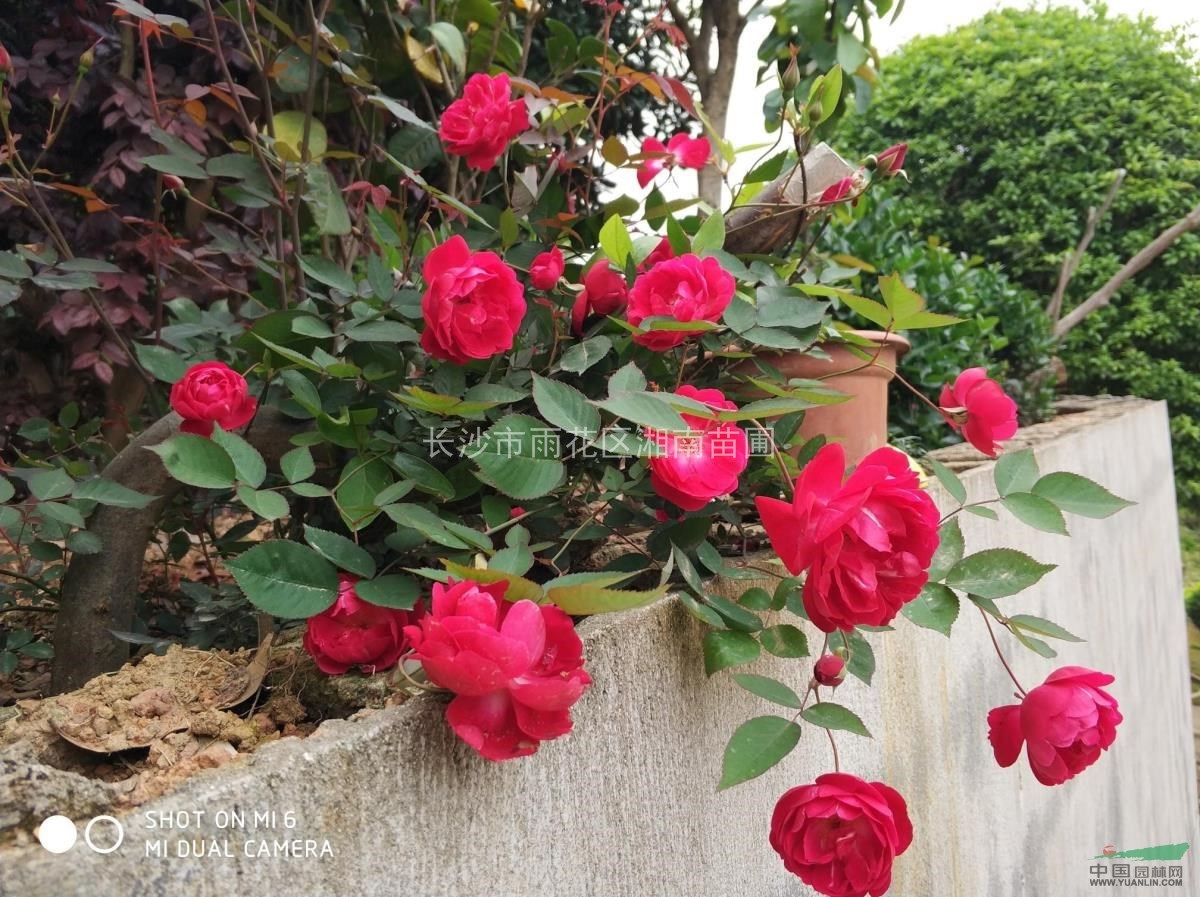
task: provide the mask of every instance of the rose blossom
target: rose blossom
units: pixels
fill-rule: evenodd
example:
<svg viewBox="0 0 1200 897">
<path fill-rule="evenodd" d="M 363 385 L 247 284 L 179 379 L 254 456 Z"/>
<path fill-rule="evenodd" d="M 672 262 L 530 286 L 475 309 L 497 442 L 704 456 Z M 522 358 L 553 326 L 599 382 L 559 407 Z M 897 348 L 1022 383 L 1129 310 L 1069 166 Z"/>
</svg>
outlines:
<svg viewBox="0 0 1200 897">
<path fill-rule="evenodd" d="M 677 167 L 699 170 L 704 168 L 712 154 L 711 144 L 706 137 L 693 138 L 685 133 L 677 133 L 665 144 L 653 137 L 644 140 L 641 147 L 641 154 L 654 154 L 651 158 L 646 159 L 638 166 L 637 179 L 640 186 L 645 187 L 659 175 L 662 171 Z"/>
<path fill-rule="evenodd" d="M 637 268 L 639 274 L 653 267 L 660 262 L 675 258 L 676 254 L 672 246 L 669 238 L 664 236 L 650 253 Z"/>
<path fill-rule="evenodd" d="M 570 733 L 572 726 L 569 710 L 592 680 L 583 668 L 582 645 L 569 616 L 557 607 L 524 600 L 513 603 L 503 599 L 508 583 L 483 584 L 450 579 L 445 585 L 434 583 L 431 612 L 404 629 L 429 680 L 457 694 L 447 708 L 446 719 L 457 736 L 488 760 L 506 760 L 535 753 L 540 742 Z"/>
<path fill-rule="evenodd" d="M 1050 674 L 1043 684 L 1030 690 L 1020 703 L 993 708 L 988 714 L 989 736 L 998 764 L 1005 768 L 1015 763 L 1025 743 L 1030 766 L 1038 781 L 1046 785 L 1059 785 L 1094 763 L 1115 740 L 1117 726 L 1123 719 L 1116 700 L 1100 687 L 1114 682 L 1112 675 L 1076 666 L 1065 666 Z"/>
<path fill-rule="evenodd" d="M 814 678 L 818 684 L 828 687 L 837 687 L 844 681 L 846 664 L 843 658 L 835 654 L 825 654 L 814 664 Z"/>
<path fill-rule="evenodd" d="M 563 274 L 565 267 L 564 257 L 558 246 L 554 246 L 548 251 L 542 253 L 535 257 L 530 267 L 530 281 L 536 289 L 547 291 L 553 289 Z"/>
<path fill-rule="evenodd" d="M 689 511 L 699 510 L 716 497 L 729 494 L 737 489 L 739 476 L 747 466 L 749 453 L 746 433 L 736 423 L 708 420 L 685 412 L 681 415 L 689 430 L 685 432 L 647 430 L 646 436 L 657 444 L 659 452 L 648 459 L 651 485 L 658 495 Z M 698 389 L 685 384 L 676 391 L 676 395 L 697 400 L 717 409 L 736 410 L 737 406 L 718 389 Z"/>
<path fill-rule="evenodd" d="M 398 610 L 370 604 L 359 598 L 356 591 L 357 577 L 344 573 L 339 575 L 338 599 L 326 610 L 308 619 L 303 645 L 321 671 L 330 675 L 344 674 L 353 666 L 358 666 L 365 674 L 387 669 L 395 665 L 408 646 L 404 633 L 404 626 L 417 620 L 422 612 L 420 605 L 413 611 Z"/>
<path fill-rule="evenodd" d="M 648 317 L 665 317 L 680 322 L 702 321 L 717 322 L 731 301 L 736 287 L 735 279 L 712 257 L 701 258 L 691 253 L 660 262 L 638 277 L 629 293 L 627 317 L 631 324 L 638 327 Z M 637 334 L 633 341 L 656 351 L 666 351 L 703 330 L 658 330 Z"/>
<path fill-rule="evenodd" d="M 210 361 L 197 364 L 188 369 L 182 378 L 173 385 L 170 394 L 170 405 L 183 419 L 180 431 L 207 437 L 212 435 L 214 424 L 219 424 L 223 430 L 230 431 L 246 425 L 253 417 L 257 407 L 257 400 L 248 394 L 247 383 L 243 376 L 219 361 Z"/>
<path fill-rule="evenodd" d="M 449 153 L 466 157 L 468 166 L 481 171 L 490 170 L 511 141 L 530 126 L 528 110 L 524 100 L 512 100 L 509 76 L 503 73 L 494 76 L 478 73 L 471 76 L 464 86 L 462 96 L 450 104 L 443 114 L 438 133 Z"/>
<path fill-rule="evenodd" d="M 619 311 L 625 306 L 628 296 L 628 289 L 624 275 L 612 266 L 610 262 L 602 259 L 591 267 L 584 275 L 582 281 L 584 288 L 577 296 L 572 308 L 572 330 L 577 336 L 581 334 L 586 320 L 591 315 L 610 315 Z"/>
<path fill-rule="evenodd" d="M 939 399 L 939 405 L 944 417 L 953 429 L 961 431 L 970 444 L 984 454 L 994 458 L 997 454 L 996 443 L 1011 438 L 1018 428 L 1016 402 L 1004 393 L 998 382 L 987 378 L 985 368 L 977 367 L 965 370 L 959 374 L 953 385 L 944 386 Z"/>
<path fill-rule="evenodd" d="M 858 625 L 887 625 L 904 604 L 916 597 L 928 579 L 927 570 L 938 544 L 939 513 L 932 499 L 923 491 L 904 454 L 887 446 L 868 454 L 844 483 L 845 457 L 841 444 L 824 445 L 797 477 L 792 502 L 760 496 L 755 501 L 771 544 L 792 575 L 808 570 L 803 592 L 803 603 L 813 623 L 823 631 L 849 630 Z"/>
<path fill-rule="evenodd" d="M 488 358 L 511 349 L 526 309 L 524 292 L 513 270 L 493 252 L 471 252 L 462 236 L 456 235 L 432 250 L 424 260 L 423 275 L 427 288 L 421 303 L 426 326 L 421 338 L 421 347 L 433 357 L 462 364 L 475 360 Z"/>
<path fill-rule="evenodd" d="M 792 788 L 779 799 L 771 819 L 770 843 L 783 860 L 786 869 L 815 890 L 830 897 L 881 897 L 890 887 L 894 859 L 907 849 L 914 835 L 903 797 L 891 787 L 879 782 L 868 782 L 850 774 L 828 773 L 817 777 L 815 783 Z"/>
</svg>

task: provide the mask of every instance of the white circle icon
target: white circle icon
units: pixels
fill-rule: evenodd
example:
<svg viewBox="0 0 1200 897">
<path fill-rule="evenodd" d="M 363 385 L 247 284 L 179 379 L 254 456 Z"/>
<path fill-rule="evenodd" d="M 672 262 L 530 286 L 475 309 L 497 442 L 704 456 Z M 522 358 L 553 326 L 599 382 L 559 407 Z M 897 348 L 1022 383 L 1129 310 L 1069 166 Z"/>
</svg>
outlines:
<svg viewBox="0 0 1200 897">
<path fill-rule="evenodd" d="M 52 815 L 44 820 L 38 827 L 37 837 L 42 846 L 48 851 L 54 854 L 62 854 L 68 851 L 75 845 L 78 835 L 77 829 L 72 820 L 63 815 Z"/>
<path fill-rule="evenodd" d="M 109 854 L 118 849 L 123 841 L 124 835 L 123 825 L 114 817 L 109 815 L 101 815 L 92 819 L 85 828 L 84 839 L 88 846 L 95 852 L 101 854 Z M 108 822 L 115 830 L 114 841 L 109 845 L 97 845 L 93 840 L 93 829 L 99 822 Z"/>
</svg>

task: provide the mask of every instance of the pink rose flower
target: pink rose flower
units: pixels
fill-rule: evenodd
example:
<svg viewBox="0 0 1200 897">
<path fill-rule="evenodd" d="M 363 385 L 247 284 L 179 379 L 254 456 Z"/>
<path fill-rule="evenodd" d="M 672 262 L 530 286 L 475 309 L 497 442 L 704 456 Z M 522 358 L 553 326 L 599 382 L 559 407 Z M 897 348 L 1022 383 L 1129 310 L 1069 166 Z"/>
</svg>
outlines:
<svg viewBox="0 0 1200 897">
<path fill-rule="evenodd" d="M 890 887 L 894 859 L 908 848 L 914 834 L 903 797 L 889 786 L 840 772 L 819 775 L 814 783 L 790 789 L 778 801 L 771 819 L 770 844 L 783 860 L 786 869 L 819 893 L 833 897 L 881 897 Z"/>
<path fill-rule="evenodd" d="M 218 360 L 194 364 L 172 387 L 170 394 L 170 405 L 183 419 L 181 432 L 210 437 L 216 423 L 224 430 L 230 431 L 246 425 L 255 415 L 258 400 L 248 394 L 247 383 L 243 376 Z"/>
<path fill-rule="evenodd" d="M 704 168 L 712 154 L 711 144 L 706 137 L 693 138 L 684 132 L 673 136 L 666 145 L 656 138 L 648 138 L 643 141 L 641 151 L 642 155 L 655 154 L 644 161 L 638 167 L 637 178 L 640 186 L 645 187 L 663 171 L 678 167 L 698 170 Z"/>
<path fill-rule="evenodd" d="M 713 257 L 700 258 L 691 253 L 660 262 L 637 278 L 629 294 L 628 321 L 636 327 L 650 317 L 665 317 L 681 322 L 700 321 L 717 322 L 732 300 L 736 285 L 734 277 Z M 638 334 L 633 338 L 636 343 L 657 351 L 665 351 L 680 344 L 702 330 L 660 330 Z"/>
<path fill-rule="evenodd" d="M 602 259 L 593 265 L 583 276 L 584 289 L 577 296 L 572 308 L 572 330 L 577 336 L 582 334 L 585 321 L 590 315 L 612 315 L 624 308 L 628 295 L 628 289 L 624 275 L 613 267 L 610 262 Z"/>
<path fill-rule="evenodd" d="M 835 654 L 825 654 L 814 664 L 814 677 L 818 684 L 827 687 L 837 687 L 845 680 L 846 664 L 843 658 Z"/>
<path fill-rule="evenodd" d="M 807 569 L 802 601 L 813 623 L 825 633 L 862 625 L 887 625 L 905 603 L 916 597 L 928 579 L 927 571 L 938 544 L 939 512 L 901 451 L 885 446 L 867 455 L 843 484 L 845 457 L 841 444 L 826 444 L 799 474 L 792 502 L 760 496 L 755 501 L 771 544 L 793 576 Z"/>
<path fill-rule="evenodd" d="M 533 286 L 537 289 L 547 291 L 554 288 L 562 276 L 565 269 L 565 263 L 563 255 L 558 246 L 554 246 L 548 251 L 542 253 L 535 257 L 530 267 L 530 279 Z"/>
<path fill-rule="evenodd" d="M 423 275 L 427 288 L 422 300 L 422 312 L 427 326 L 421 336 L 421 347 L 432 356 L 461 364 L 488 358 L 511 349 L 526 310 L 524 292 L 513 270 L 493 252 L 471 252 L 462 236 L 456 235 L 432 250 L 424 260 Z"/>
<path fill-rule="evenodd" d="M 1020 704 L 1002 706 L 993 709 L 988 713 L 989 735 L 998 764 L 1002 767 L 1012 766 L 1025 744 L 1030 766 L 1038 781 L 1046 785 L 1059 785 L 1093 764 L 1115 740 L 1117 727 L 1123 720 L 1116 699 L 1101 688 L 1115 681 L 1112 675 L 1076 666 L 1065 666 L 1050 674 L 1043 684 L 1030 690 Z"/>
<path fill-rule="evenodd" d="M 1014 400 L 1006 394 L 997 382 L 988 378 L 984 368 L 978 367 L 965 370 L 959 374 L 953 385 L 944 386 L 939 399 L 939 405 L 944 416 L 953 429 L 962 432 L 967 441 L 982 453 L 993 458 L 997 456 L 997 443 L 1010 438 L 1018 431 L 1017 406 Z"/>
<path fill-rule="evenodd" d="M 907 143 L 901 143 L 889 147 L 877 156 L 876 169 L 882 177 L 889 178 L 898 175 L 903 168 L 908 147 Z"/>
<path fill-rule="evenodd" d="M 450 104 L 443 114 L 438 132 L 448 153 L 466 157 L 468 166 L 481 171 L 490 170 L 514 138 L 530 127 L 528 110 L 524 100 L 512 100 L 509 76 L 503 73 L 494 76 L 478 73 L 471 76 L 464 86 L 462 96 Z"/>
<path fill-rule="evenodd" d="M 339 576 L 338 600 L 326 610 L 308 619 L 303 645 L 321 671 L 330 675 L 342 675 L 355 665 L 368 674 L 393 667 L 409 646 L 403 630 L 405 626 L 418 620 L 423 610 L 419 604 L 413 611 L 398 610 L 370 604 L 359 598 L 355 586 L 359 578 L 342 572 Z"/>
<path fill-rule="evenodd" d="M 569 711 L 592 680 L 583 668 L 582 645 L 569 616 L 553 605 L 540 606 L 526 599 L 512 604 L 503 598 L 508 583 L 483 584 L 451 580 L 433 585 L 432 611 L 404 630 L 429 680 L 457 695 L 447 707 L 446 719 L 457 736 L 488 760 L 506 760 L 535 753 L 540 743 L 566 734 L 573 729 Z"/>
<path fill-rule="evenodd" d="M 699 510 L 715 498 L 737 490 L 739 477 L 747 466 L 749 455 L 747 434 L 735 423 L 707 420 L 691 414 L 682 413 L 689 431 L 679 433 L 666 431 L 647 430 L 646 436 L 657 444 L 660 453 L 648 458 L 651 485 L 659 496 L 688 511 Z M 718 389 L 696 389 L 688 384 L 677 389 L 676 395 L 694 399 L 720 410 L 736 410 L 737 406 Z"/>
</svg>

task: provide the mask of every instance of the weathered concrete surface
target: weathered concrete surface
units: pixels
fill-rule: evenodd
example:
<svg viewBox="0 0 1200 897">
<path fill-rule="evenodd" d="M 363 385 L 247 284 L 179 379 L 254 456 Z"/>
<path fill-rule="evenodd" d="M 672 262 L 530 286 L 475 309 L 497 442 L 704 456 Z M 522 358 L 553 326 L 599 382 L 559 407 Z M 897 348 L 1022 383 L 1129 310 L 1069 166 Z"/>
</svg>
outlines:
<svg viewBox="0 0 1200 897">
<path fill-rule="evenodd" d="M 576 734 L 545 746 L 535 758 L 496 765 L 478 759 L 445 729 L 440 700 L 419 700 L 356 723 L 329 723 L 314 737 L 271 745 L 241 765 L 203 774 L 176 793 L 125 818 L 126 842 L 110 856 L 96 855 L 81 843 L 60 857 L 36 847 L 0 853 L 0 896 L 117 895 L 380 897 L 776 897 L 809 893 L 784 871 L 766 841 L 770 811 L 778 794 L 831 768 L 828 741 L 810 728 L 789 759 L 759 779 L 728 792 L 714 793 L 723 745 L 736 724 L 772 709 L 719 677 L 703 679 L 698 626 L 677 604 L 668 600 L 645 609 L 584 624 L 594 686 L 576 710 Z M 1038 451 L 1043 468 L 1083 472 L 1139 504 L 1106 521 L 1071 519 L 1072 540 L 1035 533 L 1009 521 L 963 520 L 969 549 L 1006 544 L 1062 565 L 1033 591 L 1004 601 L 1005 608 L 1047 616 L 1090 640 L 1062 648 L 1058 661 L 1046 661 L 1001 641 L 1027 689 L 1063 662 L 1112 671 L 1125 720 L 1113 749 L 1078 779 L 1052 789 L 1037 784 L 1023 761 L 1006 771 L 995 766 L 986 737 L 986 711 L 1012 696 L 975 609 L 964 608 L 951 641 L 898 619 L 896 633 L 872 636 L 879 664 L 873 690 L 851 681 L 837 699 L 859 711 L 877 738 L 838 737 L 843 770 L 888 781 L 906 795 L 916 830 L 915 844 L 896 864 L 892 894 L 908 897 L 1061 897 L 1123 891 L 1090 887 L 1088 868 L 1106 843 L 1121 849 L 1190 841 L 1183 887 L 1129 892 L 1184 894 L 1200 892 L 1196 804 L 1185 638 L 1166 414 L 1164 406 L 1141 402 L 1076 421 Z M 329 839 L 333 858 L 246 858 L 244 849 L 277 839 Z M 188 830 L 149 831 L 146 812 L 199 812 L 206 816 Z M 175 858 L 178 840 L 215 837 L 234 857 Z M 759 667 L 802 688 L 808 661 L 776 661 Z M 966 474 L 974 498 L 989 497 L 987 467 Z M 246 828 L 219 826 L 218 812 L 246 812 Z M 146 843 L 165 836 L 169 857 L 146 857 Z M 277 826 L 254 826 L 254 812 L 275 811 Z"/>
</svg>

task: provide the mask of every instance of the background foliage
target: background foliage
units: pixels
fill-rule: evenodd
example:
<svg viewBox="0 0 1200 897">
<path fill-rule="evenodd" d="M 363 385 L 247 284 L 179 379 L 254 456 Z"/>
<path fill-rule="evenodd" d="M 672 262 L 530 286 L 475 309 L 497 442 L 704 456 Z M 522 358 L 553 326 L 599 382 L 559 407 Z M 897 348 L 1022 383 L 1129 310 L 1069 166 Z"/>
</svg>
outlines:
<svg viewBox="0 0 1200 897">
<path fill-rule="evenodd" d="M 910 142 L 909 170 L 914 183 L 906 198 L 916 230 L 1004 265 L 1014 280 L 1049 302 L 1062 261 L 1081 236 L 1088 207 L 1100 203 L 1118 166 L 1129 173 L 1068 291 L 1066 309 L 1084 300 L 1147 242 L 1197 204 L 1200 170 L 1195 138 L 1200 128 L 1200 75 L 1179 35 L 1156 31 L 1149 22 L 1109 16 L 1099 7 L 1089 12 L 1004 10 L 944 36 L 915 40 L 885 62 L 883 83 L 867 113 L 843 133 L 864 153 L 904 138 Z M 1184 497 L 1193 502 L 1200 496 L 1200 238 L 1192 232 L 1122 290 L 1112 304 L 1072 331 L 1062 350 L 1073 391 L 1131 393 L 1167 400 L 1171 406 L 1178 480 Z"/>
</svg>

